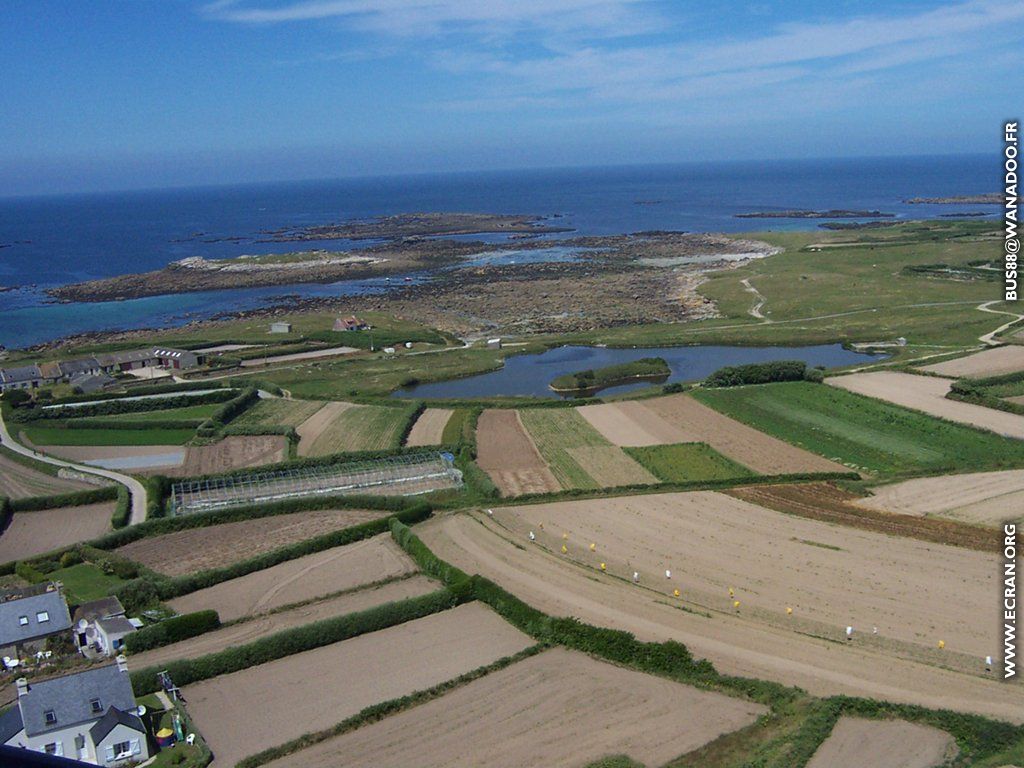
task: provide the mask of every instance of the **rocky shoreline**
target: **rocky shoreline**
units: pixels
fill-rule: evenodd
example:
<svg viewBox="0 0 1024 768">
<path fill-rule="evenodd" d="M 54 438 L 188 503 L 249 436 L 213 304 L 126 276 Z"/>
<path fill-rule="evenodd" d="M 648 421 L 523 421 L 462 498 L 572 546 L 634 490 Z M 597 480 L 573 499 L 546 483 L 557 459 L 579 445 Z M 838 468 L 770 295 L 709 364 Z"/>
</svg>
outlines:
<svg viewBox="0 0 1024 768">
<path fill-rule="evenodd" d="M 834 209 L 824 211 L 804 210 L 765 211 L 735 214 L 736 218 L 754 219 L 758 218 L 773 219 L 777 218 L 792 219 L 817 219 L 850 218 L 893 218 L 896 214 L 883 212 L 876 210 L 854 210 Z"/>
<path fill-rule="evenodd" d="M 960 204 L 964 205 L 983 204 L 1002 204 L 1004 201 L 1002 193 L 986 193 L 975 195 L 965 195 L 942 197 L 917 197 L 904 200 L 904 204 Z"/>
</svg>

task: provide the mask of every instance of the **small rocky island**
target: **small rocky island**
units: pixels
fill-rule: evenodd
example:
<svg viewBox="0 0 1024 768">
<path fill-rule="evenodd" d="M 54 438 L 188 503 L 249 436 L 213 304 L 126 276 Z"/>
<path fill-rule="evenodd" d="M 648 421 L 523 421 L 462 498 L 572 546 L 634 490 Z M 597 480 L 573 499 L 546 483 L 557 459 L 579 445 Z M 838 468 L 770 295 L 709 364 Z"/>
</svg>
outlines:
<svg viewBox="0 0 1024 768">
<path fill-rule="evenodd" d="M 756 218 L 773 219 L 777 218 L 788 219 L 824 219 L 847 218 L 891 218 L 896 216 L 892 213 L 884 213 L 877 210 L 855 210 L 833 209 L 823 211 L 805 210 L 762 211 L 736 214 L 735 218 Z"/>
<path fill-rule="evenodd" d="M 962 205 L 991 204 L 996 205 L 1004 202 L 1002 193 L 983 193 L 985 194 L 952 196 L 946 197 L 916 197 L 905 200 L 905 204 L 957 204 Z"/>
</svg>

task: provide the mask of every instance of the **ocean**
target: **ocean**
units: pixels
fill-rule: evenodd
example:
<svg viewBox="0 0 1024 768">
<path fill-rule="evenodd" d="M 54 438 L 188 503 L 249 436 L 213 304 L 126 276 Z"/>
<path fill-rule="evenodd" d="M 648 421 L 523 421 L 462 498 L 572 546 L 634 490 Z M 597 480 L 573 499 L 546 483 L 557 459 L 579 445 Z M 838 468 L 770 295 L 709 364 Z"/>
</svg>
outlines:
<svg viewBox="0 0 1024 768">
<path fill-rule="evenodd" d="M 18 287 L 0 293 L 0 345 L 20 348 L 79 332 L 177 325 L 216 314 L 278 303 L 282 295 L 335 296 L 389 289 L 383 281 L 349 281 L 328 285 L 302 285 L 204 292 L 91 304 L 56 304 L 42 293 L 47 287 L 128 273 L 154 270 L 183 257 L 223 258 L 297 250 L 301 243 L 257 243 L 261 230 L 339 222 L 350 219 L 417 211 L 465 211 L 559 215 L 556 224 L 573 227 L 575 232 L 550 238 L 657 230 L 737 232 L 770 229 L 813 229 L 820 220 L 739 219 L 736 213 L 790 209 L 875 209 L 905 218 L 926 218 L 955 211 L 987 209 L 979 206 L 907 205 L 905 199 L 991 192 L 999 189 L 998 157 L 964 156 L 719 163 L 417 175 L 28 198 L 0 199 L 0 287 Z M 314 247 L 338 249 L 365 247 L 368 242 L 318 241 Z M 480 236 L 500 248 L 504 238 Z M 555 242 L 551 258 L 559 258 Z"/>
</svg>

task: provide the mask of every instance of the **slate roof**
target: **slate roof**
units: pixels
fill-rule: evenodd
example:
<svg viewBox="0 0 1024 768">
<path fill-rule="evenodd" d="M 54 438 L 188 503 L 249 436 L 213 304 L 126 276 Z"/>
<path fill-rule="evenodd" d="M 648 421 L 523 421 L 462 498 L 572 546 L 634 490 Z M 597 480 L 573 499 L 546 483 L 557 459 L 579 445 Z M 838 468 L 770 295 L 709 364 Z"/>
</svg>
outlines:
<svg viewBox="0 0 1024 768">
<path fill-rule="evenodd" d="M 93 621 L 99 618 L 104 618 L 124 615 L 125 611 L 118 598 L 113 596 L 109 596 L 85 603 L 76 608 L 73 616 L 73 620 L 76 625 L 79 620 L 84 619 L 88 621 Z"/>
<path fill-rule="evenodd" d="M 97 619 L 96 623 L 109 637 L 110 635 L 127 634 L 136 631 L 136 629 L 125 616 L 114 616 L 112 617 Z"/>
<path fill-rule="evenodd" d="M 119 723 L 144 734 L 145 730 L 141 720 L 137 715 L 123 711 L 112 705 L 101 719 L 95 723 L 89 731 L 93 744 L 98 745 Z"/>
<path fill-rule="evenodd" d="M 13 706 L 1 715 L 0 713 L 0 744 L 5 744 L 22 730 L 23 726 L 21 713 L 19 706 Z"/>
<path fill-rule="evenodd" d="M 72 627 L 66 603 L 63 596 L 56 588 L 50 590 L 5 600 L 0 603 L 0 646 L 10 645 L 64 631 Z M 43 622 L 38 621 L 37 616 L 41 612 L 48 614 L 48 620 Z M 21 617 L 26 617 L 27 623 L 21 624 Z"/>
<path fill-rule="evenodd" d="M 17 383 L 30 381 L 42 378 L 38 366 L 34 365 L 0 369 L 0 380 L 4 383 Z"/>
<path fill-rule="evenodd" d="M 19 697 L 18 701 L 27 735 L 31 736 L 98 719 L 97 713 L 92 710 L 91 700 L 98 698 L 103 709 L 115 707 L 125 712 L 136 708 L 129 675 L 121 671 L 116 664 L 88 669 L 81 672 L 30 684 L 27 692 Z M 46 710 L 53 710 L 56 716 L 56 723 L 47 726 L 45 714 Z"/>
<path fill-rule="evenodd" d="M 94 358 L 85 358 L 65 361 L 61 361 L 60 366 L 62 372 L 65 376 L 70 377 L 77 374 L 90 372 L 100 367 L 98 361 Z"/>
</svg>

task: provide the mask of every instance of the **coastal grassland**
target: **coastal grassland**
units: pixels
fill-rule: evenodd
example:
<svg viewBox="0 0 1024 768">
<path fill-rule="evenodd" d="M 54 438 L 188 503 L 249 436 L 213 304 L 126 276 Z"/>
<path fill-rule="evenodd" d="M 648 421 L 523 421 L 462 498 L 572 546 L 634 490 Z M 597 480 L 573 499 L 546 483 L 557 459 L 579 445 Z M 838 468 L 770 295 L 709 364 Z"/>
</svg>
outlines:
<svg viewBox="0 0 1024 768">
<path fill-rule="evenodd" d="M 399 447 L 405 428 L 417 409 L 414 404 L 389 406 L 355 406 L 342 411 L 315 439 L 308 450 L 308 456 L 321 456 L 344 452 L 385 450 Z"/>
<path fill-rule="evenodd" d="M 280 370 L 259 372 L 260 377 L 290 391 L 294 397 L 328 400 L 342 400 L 351 397 L 385 395 L 398 388 L 418 383 L 438 381 L 492 371 L 501 367 L 505 356 L 502 351 L 480 348 L 467 348 L 420 355 L 400 354 L 393 356 L 377 356 L 317 362 L 294 366 Z"/>
<path fill-rule="evenodd" d="M 20 430 L 34 445 L 105 446 L 183 445 L 194 438 L 195 429 L 167 429 L 157 428 L 141 430 L 133 429 L 102 428 L 70 429 L 50 426 L 42 427 L 31 426 Z"/>
<path fill-rule="evenodd" d="M 693 396 L 706 405 L 771 435 L 831 459 L 880 475 L 926 474 L 941 471 L 984 471 L 1024 466 L 1024 442 L 947 421 L 838 388 L 803 382 L 790 382 L 725 389 L 702 389 L 694 391 Z"/>
<path fill-rule="evenodd" d="M 314 414 L 325 404 L 321 401 L 282 399 L 262 399 L 231 422 L 233 426 L 246 427 L 296 427 Z"/>
<path fill-rule="evenodd" d="M 683 443 L 675 444 L 624 448 L 625 452 L 663 482 L 681 482 L 726 479 L 753 476 L 755 473 L 738 463 L 727 458 L 704 443 Z"/>
<path fill-rule="evenodd" d="M 999 230 L 993 222 L 930 221 L 901 224 L 884 230 L 773 232 L 746 235 L 784 248 L 778 255 L 753 260 L 739 268 L 712 272 L 698 290 L 715 302 L 722 317 L 700 322 L 623 327 L 576 334 L 572 339 L 621 346 L 665 343 L 790 344 L 891 340 L 901 336 L 908 339 L 909 347 L 898 351 L 901 356 L 911 356 L 915 345 L 963 346 L 976 344 L 978 337 L 1012 318 L 976 311 L 972 308 L 996 297 L 990 282 L 941 279 L 903 272 L 906 266 L 938 263 L 959 264 L 999 256 Z M 742 282 L 745 278 L 766 299 L 762 311 L 770 323 L 761 322 L 748 313 L 758 301 Z M 998 303 L 992 309 L 1012 308 Z"/>
</svg>

